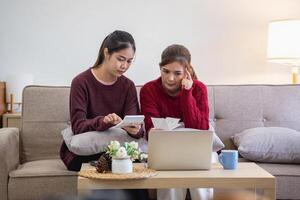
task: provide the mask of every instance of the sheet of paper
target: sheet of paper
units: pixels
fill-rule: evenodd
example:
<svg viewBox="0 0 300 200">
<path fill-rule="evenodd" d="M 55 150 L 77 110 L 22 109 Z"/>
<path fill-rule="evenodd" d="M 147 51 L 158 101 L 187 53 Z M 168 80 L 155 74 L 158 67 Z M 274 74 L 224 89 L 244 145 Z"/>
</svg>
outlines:
<svg viewBox="0 0 300 200">
<path fill-rule="evenodd" d="M 175 128 L 180 126 L 181 124 L 179 123 L 180 119 L 176 118 L 166 117 L 168 118 L 151 118 L 153 124 L 155 129 L 170 130 L 176 129 Z"/>
</svg>

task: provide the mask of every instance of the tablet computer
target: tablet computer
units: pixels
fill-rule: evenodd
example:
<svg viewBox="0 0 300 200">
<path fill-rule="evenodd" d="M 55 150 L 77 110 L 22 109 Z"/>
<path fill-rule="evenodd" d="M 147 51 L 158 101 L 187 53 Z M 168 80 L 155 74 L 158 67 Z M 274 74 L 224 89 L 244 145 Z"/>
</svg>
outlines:
<svg viewBox="0 0 300 200">
<path fill-rule="evenodd" d="M 122 121 L 120 123 L 113 127 L 116 128 L 120 128 L 126 126 L 132 126 L 138 124 L 142 124 L 144 120 L 144 115 L 126 115 Z"/>
</svg>

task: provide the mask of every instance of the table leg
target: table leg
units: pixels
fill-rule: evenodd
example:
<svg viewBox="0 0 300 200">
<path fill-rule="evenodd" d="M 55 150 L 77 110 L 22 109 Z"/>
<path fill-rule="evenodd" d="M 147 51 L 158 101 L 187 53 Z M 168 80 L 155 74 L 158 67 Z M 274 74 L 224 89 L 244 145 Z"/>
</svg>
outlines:
<svg viewBox="0 0 300 200">
<path fill-rule="evenodd" d="M 257 196 L 255 190 L 256 189 L 219 189 L 215 190 L 214 188 L 214 200 L 242 200 L 240 199 L 247 200 L 257 200 Z"/>
<path fill-rule="evenodd" d="M 78 197 L 83 198 L 87 197 L 91 195 L 91 190 L 86 190 L 78 189 L 77 194 Z"/>
<path fill-rule="evenodd" d="M 266 199 L 267 200 L 276 200 L 276 193 L 275 189 L 264 189 L 264 196 Z"/>
</svg>

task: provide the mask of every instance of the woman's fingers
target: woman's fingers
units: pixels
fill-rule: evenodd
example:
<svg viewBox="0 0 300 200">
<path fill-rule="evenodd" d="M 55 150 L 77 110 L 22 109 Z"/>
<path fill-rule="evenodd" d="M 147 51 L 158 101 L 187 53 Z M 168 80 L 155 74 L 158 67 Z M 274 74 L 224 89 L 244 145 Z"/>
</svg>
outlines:
<svg viewBox="0 0 300 200">
<path fill-rule="evenodd" d="M 114 113 L 112 113 L 111 116 L 113 124 L 119 124 L 117 123 L 121 122 L 122 119 L 116 114 Z"/>
<path fill-rule="evenodd" d="M 112 114 L 109 114 L 104 117 L 104 121 L 105 123 L 116 124 L 120 123 L 122 119 L 116 114 L 114 113 L 110 113 Z"/>
<path fill-rule="evenodd" d="M 191 74 L 190 73 L 187 69 L 186 67 L 185 70 L 187 77 L 185 77 L 189 80 L 192 80 Z"/>
<path fill-rule="evenodd" d="M 115 123 L 117 124 L 121 122 L 122 120 L 117 114 L 113 113 L 113 118 Z"/>
<path fill-rule="evenodd" d="M 109 116 L 105 116 L 103 120 L 104 123 L 109 124 L 111 120 L 110 120 Z"/>
<path fill-rule="evenodd" d="M 115 113 L 111 113 L 113 114 L 110 114 L 110 116 L 112 120 L 112 121 L 116 121 L 117 119 L 117 117 Z"/>
<path fill-rule="evenodd" d="M 187 90 L 191 89 L 192 85 L 193 85 L 193 81 L 190 79 L 191 80 L 187 79 L 182 79 L 182 88 L 186 89 Z"/>
</svg>

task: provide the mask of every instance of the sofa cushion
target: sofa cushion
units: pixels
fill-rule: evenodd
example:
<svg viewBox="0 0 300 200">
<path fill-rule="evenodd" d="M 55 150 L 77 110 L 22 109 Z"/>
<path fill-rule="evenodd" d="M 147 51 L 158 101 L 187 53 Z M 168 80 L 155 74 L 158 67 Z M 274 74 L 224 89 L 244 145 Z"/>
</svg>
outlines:
<svg viewBox="0 0 300 200">
<path fill-rule="evenodd" d="M 19 166 L 18 169 L 14 170 L 9 173 L 8 196 L 10 200 L 35 200 L 46 199 L 50 196 L 73 196 L 77 194 L 77 172 L 68 171 L 60 159 L 51 159 L 49 160 L 43 160 L 27 162 Z"/>
<path fill-rule="evenodd" d="M 69 87 L 45 86 L 30 86 L 25 88 L 23 93 L 22 114 L 22 130 L 20 134 L 20 155 L 21 163 L 37 160 L 46 159 L 55 159 L 59 158 L 59 150 L 62 142 L 62 138 L 60 134 L 61 131 L 68 126 L 67 124 L 69 120 L 69 99 L 70 89 Z"/>
<path fill-rule="evenodd" d="M 279 199 L 299 199 L 300 193 L 299 187 L 300 183 L 300 169 L 299 165 L 295 164 L 289 164 L 261 163 L 257 163 L 258 165 L 276 177 L 276 198 Z"/>
<path fill-rule="evenodd" d="M 234 149 L 235 147 L 232 142 L 231 138 L 235 133 L 239 133 L 246 129 L 258 127 L 286 127 L 300 131 L 300 105 L 300 85 L 215 85 L 213 86 L 208 86 L 209 92 L 213 92 L 213 95 L 208 95 L 213 97 L 208 99 L 213 102 L 210 104 L 210 108 L 213 112 L 210 116 L 214 121 L 216 132 L 226 146 L 226 149 Z"/>
<path fill-rule="evenodd" d="M 297 164 L 288 164 L 270 163 L 257 163 L 258 165 L 270 173 L 275 176 L 287 176 L 300 177 L 300 166 Z"/>
<path fill-rule="evenodd" d="M 233 136 L 234 143 L 238 148 L 239 153 L 244 157 L 250 160 L 261 162 L 267 162 L 290 163 L 300 163 L 300 132 L 291 129 L 280 127 L 259 127 L 245 130 L 242 132 Z"/>
<path fill-rule="evenodd" d="M 212 123 L 209 123 L 209 130 L 213 132 L 213 151 L 215 152 L 219 151 L 225 147 L 225 145 L 224 144 L 216 133 L 214 127 Z"/>
<path fill-rule="evenodd" d="M 55 176 L 77 176 L 77 172 L 68 171 L 65 166 L 61 159 L 51 159 L 49 160 L 43 160 L 27 162 L 21 165 L 15 170 L 11 171 L 9 174 L 10 178 L 14 178 L 33 177 L 37 177 L 44 176 L 42 177 Z"/>
<path fill-rule="evenodd" d="M 18 177 L 12 177 L 9 179 L 8 190 L 8 200 L 35 200 L 56 199 L 65 199 L 66 197 L 73 196 L 75 197 L 77 194 L 77 176 L 59 175 L 54 176 L 40 176 Z M 74 199 L 76 198 L 71 198 Z"/>
<path fill-rule="evenodd" d="M 134 141 L 138 142 L 140 148 L 142 152 L 147 152 L 147 142 L 144 138 L 136 139 L 128 135 L 126 131 L 120 128 L 111 128 L 105 131 L 91 131 L 75 135 L 74 136 L 70 126 L 62 131 L 62 135 L 67 146 L 70 151 L 78 155 L 89 155 L 96 154 L 103 151 L 106 146 L 113 140 L 117 140 L 122 144 L 126 142 Z"/>
</svg>

